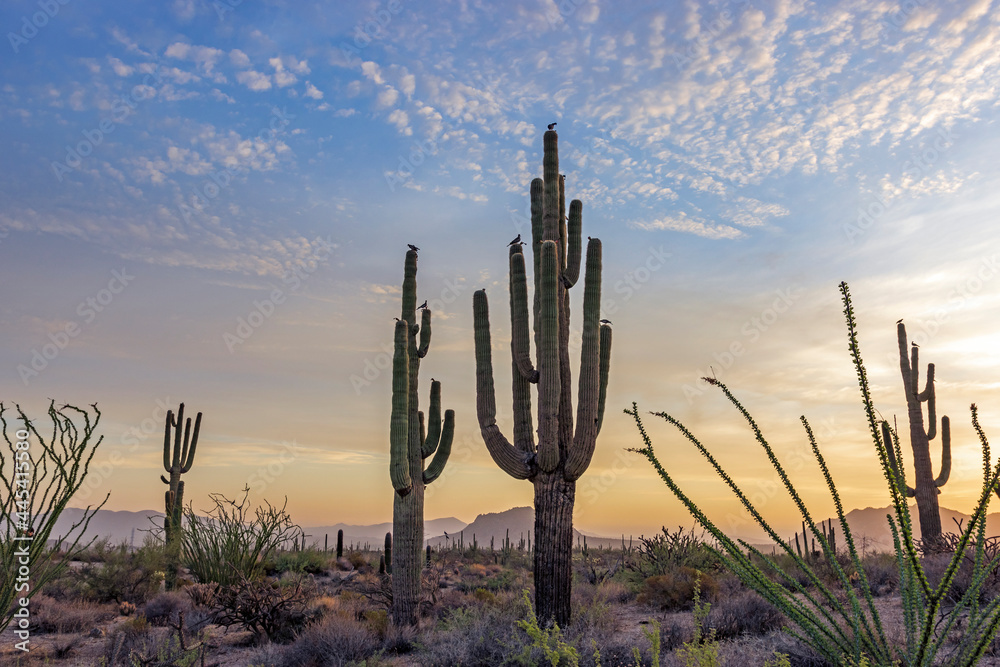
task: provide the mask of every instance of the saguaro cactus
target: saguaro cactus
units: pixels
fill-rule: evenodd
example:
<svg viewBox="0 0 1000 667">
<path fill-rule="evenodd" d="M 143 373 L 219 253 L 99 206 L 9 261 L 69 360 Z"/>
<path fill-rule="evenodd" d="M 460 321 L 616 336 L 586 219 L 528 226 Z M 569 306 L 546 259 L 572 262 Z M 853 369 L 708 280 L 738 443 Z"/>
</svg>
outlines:
<svg viewBox="0 0 1000 667">
<path fill-rule="evenodd" d="M 169 479 L 161 475 L 161 480 L 170 487 L 165 493 L 165 515 L 164 522 L 165 540 L 170 560 L 164 583 L 168 590 L 172 589 L 176 581 L 177 561 L 179 557 L 184 485 L 180 475 L 189 471 L 193 462 L 199 434 L 202 412 L 197 414 L 192 434 L 190 417 L 184 422 L 184 404 L 181 402 L 175 419 L 173 412 L 168 410 L 165 422 L 165 429 L 163 453 L 163 463 L 165 470 L 170 475 Z M 175 429 L 173 447 L 171 448 L 171 427 Z M 184 424 L 183 434 L 180 426 Z"/>
<path fill-rule="evenodd" d="M 544 134 L 543 179 L 533 179 L 530 188 L 535 287 L 533 313 L 536 360 L 531 360 L 525 261 L 520 244 L 512 244 L 509 255 L 513 400 L 513 445 L 497 427 L 488 306 L 485 290 L 476 291 L 473 302 L 477 375 L 477 412 L 483 438 L 494 461 L 512 477 L 532 481 L 535 492 L 535 529 L 534 574 L 536 615 L 542 622 L 565 626 L 571 618 L 572 524 L 576 482 L 590 464 L 603 419 L 610 360 L 611 327 L 600 323 L 601 267 L 601 241 L 595 238 L 588 240 L 584 283 L 582 347 L 575 432 L 572 411 L 572 382 L 569 361 L 569 291 L 579 279 L 581 254 L 582 204 L 578 199 L 570 203 L 568 222 L 564 213 L 564 179 L 559 173 L 557 132 L 550 130 Z M 538 441 L 533 434 L 530 384 L 538 384 Z"/>
<path fill-rule="evenodd" d="M 901 371 L 907 405 L 911 447 L 913 454 L 915 487 L 908 487 L 895 458 L 894 449 L 887 424 L 883 425 L 883 436 L 890 462 L 902 492 L 916 499 L 922 541 L 927 545 L 932 545 L 941 538 L 942 530 L 938 498 L 939 490 L 949 479 L 951 467 L 951 451 L 950 422 L 947 416 L 941 417 L 942 460 L 940 474 L 934 478 L 930 453 L 930 441 L 936 437 L 936 406 L 934 384 L 935 364 L 928 364 L 925 388 L 919 392 L 918 346 L 911 343 L 909 358 L 907 354 L 907 339 L 905 326 L 901 321 L 897 326 L 897 332 Z M 925 429 L 921 403 L 927 403 L 928 421 Z"/>
<path fill-rule="evenodd" d="M 454 410 L 445 410 L 443 428 L 441 417 L 441 383 L 432 379 L 426 436 L 424 413 L 418 409 L 418 377 L 420 361 L 428 352 L 431 338 L 431 310 L 423 307 L 420 325 L 416 324 L 416 291 L 417 251 L 412 249 L 406 253 L 402 294 L 402 311 L 394 332 L 393 381 L 390 438 L 390 476 L 394 490 L 392 554 L 386 553 L 386 567 L 393 577 L 393 622 L 397 625 L 416 625 L 420 594 L 421 560 L 424 538 L 423 523 L 425 485 L 434 481 L 442 472 L 450 454 L 454 432 Z M 428 467 L 424 469 L 424 460 L 434 454 Z"/>
</svg>

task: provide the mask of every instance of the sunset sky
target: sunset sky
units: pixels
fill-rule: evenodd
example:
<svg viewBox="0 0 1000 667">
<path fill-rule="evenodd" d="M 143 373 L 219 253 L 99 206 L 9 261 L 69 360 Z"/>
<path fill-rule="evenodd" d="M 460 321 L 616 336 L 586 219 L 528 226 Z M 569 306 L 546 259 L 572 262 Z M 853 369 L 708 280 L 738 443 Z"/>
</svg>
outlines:
<svg viewBox="0 0 1000 667">
<path fill-rule="evenodd" d="M 294 2 L 283 0 L 175 0 L 159 3 L 10 0 L 0 5 L 0 136 L 0 397 L 41 418 L 49 402 L 99 405 L 104 438 L 79 507 L 111 493 L 107 509 L 163 509 L 162 426 L 165 406 L 205 413 L 185 498 L 205 510 L 210 492 L 236 493 L 250 482 L 256 499 L 287 500 L 293 519 L 303 525 L 381 522 L 391 518 L 388 446 L 393 318 L 398 312 L 406 243 L 419 245 L 418 297 L 434 310 L 433 345 L 421 368 L 421 400 L 426 406 L 430 376 L 442 381 L 443 406 L 457 411 L 454 452 L 442 478 L 429 487 L 426 518 L 474 516 L 532 503 L 532 486 L 503 474 L 487 454 L 476 423 L 471 293 L 485 287 L 490 298 L 501 427 L 510 435 L 506 243 L 527 228 L 529 182 L 540 174 L 544 125 L 556 121 L 567 196 L 584 201 L 584 233 L 604 241 L 603 310 L 615 327 L 607 411 L 594 462 L 579 483 L 575 526 L 596 534 L 644 533 L 692 522 L 643 458 L 624 450 L 642 444 L 626 407 L 670 412 L 701 437 L 783 528 L 795 524 L 791 505 L 775 488 L 777 477 L 733 408 L 698 378 L 713 373 L 742 397 L 822 517 L 832 508 L 797 418 L 809 417 L 849 507 L 884 506 L 889 502 L 861 408 L 837 284 L 850 283 L 876 406 L 906 421 L 894 327 L 900 317 L 937 373 L 938 414 L 951 415 L 955 463 L 941 505 L 967 511 L 978 491 L 981 457 L 968 413 L 977 402 L 986 432 L 1000 443 L 1000 245 L 996 233 L 1000 199 L 1000 0 L 956 2 L 738 0 L 731 2 L 462 1 Z M 668 424 L 649 416 L 646 421 L 664 464 L 725 528 L 750 536 L 723 484 Z M 573 290 L 573 369 L 577 374 L 582 287 Z"/>
</svg>

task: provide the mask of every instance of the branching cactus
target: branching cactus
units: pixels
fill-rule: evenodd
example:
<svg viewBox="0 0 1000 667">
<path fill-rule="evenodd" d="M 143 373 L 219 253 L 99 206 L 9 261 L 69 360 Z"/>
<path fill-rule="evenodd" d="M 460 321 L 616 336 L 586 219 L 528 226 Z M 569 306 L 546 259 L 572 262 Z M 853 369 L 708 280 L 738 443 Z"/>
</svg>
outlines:
<svg viewBox="0 0 1000 667">
<path fill-rule="evenodd" d="M 390 477 L 394 489 L 393 544 L 391 555 L 386 551 L 386 568 L 393 576 L 393 622 L 397 625 L 416 625 L 420 597 L 425 485 L 434 481 L 442 472 L 450 454 L 454 433 L 454 410 L 445 410 L 442 428 L 440 382 L 432 379 L 426 433 L 424 413 L 418 409 L 418 377 L 420 361 L 428 353 L 431 337 L 431 310 L 423 306 L 420 325 L 416 324 L 417 299 L 416 294 L 417 252 L 411 249 L 406 254 L 402 295 L 402 312 L 395 326 L 390 437 Z M 423 461 L 433 455 L 433 459 L 425 470 Z"/>
<path fill-rule="evenodd" d="M 572 524 L 576 482 L 590 464 L 603 419 L 610 361 L 611 328 L 600 321 L 602 243 L 598 239 L 588 239 L 584 280 L 582 345 L 575 425 L 569 352 L 569 291 L 578 281 L 581 263 L 582 203 L 577 199 L 570 203 L 568 223 L 565 215 L 564 180 L 559 171 L 557 132 L 550 130 L 544 134 L 543 179 L 533 179 L 530 188 L 534 277 L 533 325 L 529 322 L 526 269 L 521 244 L 512 243 L 509 256 L 509 279 L 513 389 L 513 445 L 497 426 L 488 305 L 485 289 L 475 292 L 473 301 L 477 379 L 477 412 L 482 435 L 490 454 L 500 468 L 515 478 L 532 481 L 535 491 L 535 531 L 534 574 L 536 615 L 542 622 L 566 627 L 571 618 Z M 531 384 L 537 384 L 537 443 L 532 419 Z M 531 354 L 531 331 L 535 341 L 535 360 Z"/>
<path fill-rule="evenodd" d="M 941 538 L 942 530 L 938 498 L 939 490 L 949 479 L 951 467 L 951 452 L 950 421 L 946 415 L 941 418 L 942 459 L 940 473 L 936 478 L 933 473 L 930 452 L 930 443 L 937 435 L 936 400 L 934 386 L 935 364 L 928 364 L 925 390 L 919 391 L 918 345 L 910 344 L 909 356 L 905 326 L 901 321 L 897 326 L 897 332 L 901 371 L 906 399 L 913 460 L 915 487 L 908 486 L 895 454 L 898 444 L 894 445 L 894 439 L 887 423 L 883 422 L 883 443 L 901 492 L 916 499 L 922 540 L 925 545 L 932 545 Z M 921 403 L 927 403 L 927 423 L 925 427 Z"/>
<path fill-rule="evenodd" d="M 191 418 L 184 421 L 184 404 L 181 402 L 176 417 L 169 409 L 165 421 L 165 430 L 163 452 L 163 463 L 165 470 L 169 475 L 169 479 L 161 475 L 161 480 L 170 487 L 165 493 L 165 515 L 164 522 L 165 540 L 171 561 L 166 574 L 165 583 L 168 590 L 172 589 L 175 585 L 181 538 L 184 483 L 181 479 L 181 475 L 189 471 L 193 462 L 201 424 L 202 412 L 197 414 L 192 434 Z M 171 428 L 174 429 L 173 447 L 171 447 Z M 183 433 L 181 427 L 184 423 Z"/>
</svg>

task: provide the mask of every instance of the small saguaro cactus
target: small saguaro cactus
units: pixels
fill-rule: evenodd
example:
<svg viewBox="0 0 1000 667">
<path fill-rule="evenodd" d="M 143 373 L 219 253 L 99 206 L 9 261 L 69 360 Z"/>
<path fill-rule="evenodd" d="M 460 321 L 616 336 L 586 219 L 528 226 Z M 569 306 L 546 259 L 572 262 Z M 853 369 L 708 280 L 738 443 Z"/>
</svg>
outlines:
<svg viewBox="0 0 1000 667">
<path fill-rule="evenodd" d="M 425 417 L 418 404 L 418 378 L 421 360 L 428 354 L 431 337 L 431 310 L 423 303 L 420 324 L 416 324 L 417 304 L 417 250 L 412 245 L 405 258 L 401 313 L 395 325 L 390 428 L 390 478 L 394 489 L 393 520 L 393 538 L 395 543 L 391 559 L 387 552 L 386 569 L 393 577 L 392 585 L 393 595 L 392 610 L 393 624 L 415 626 L 421 591 L 421 561 L 424 537 L 423 524 L 425 486 L 440 476 L 450 455 L 454 432 L 454 410 L 445 410 L 442 426 L 441 407 L 441 383 L 431 378 L 430 401 L 425 432 Z M 424 461 L 433 455 L 430 464 L 424 469 Z"/>
<path fill-rule="evenodd" d="M 883 422 L 883 438 L 887 454 L 901 492 L 916 499 L 922 541 L 929 546 L 940 540 L 942 533 L 938 496 L 940 489 L 949 479 L 951 467 L 951 451 L 950 420 L 946 415 L 941 418 L 942 459 L 940 473 L 936 478 L 933 473 L 930 452 L 930 442 L 937 434 L 936 399 L 934 386 L 935 374 L 934 364 L 928 364 L 925 388 L 920 392 L 919 387 L 918 345 L 912 343 L 907 356 L 908 341 L 904 324 L 900 322 L 896 324 L 901 372 L 907 405 L 911 449 L 913 453 L 914 487 L 909 487 L 895 457 L 892 435 L 887 424 Z M 928 420 L 925 426 L 921 403 L 927 403 Z"/>
<path fill-rule="evenodd" d="M 550 128 L 543 138 L 543 179 L 534 178 L 530 187 L 534 281 L 533 328 L 536 358 L 532 364 L 531 341 L 525 260 L 518 237 L 509 249 L 513 413 L 513 445 L 497 426 L 488 304 L 485 289 L 475 292 L 473 301 L 477 388 L 477 413 L 483 439 L 496 464 L 514 478 L 532 481 L 535 491 L 535 529 L 534 574 L 536 615 L 541 623 L 566 627 L 571 617 L 572 521 L 576 482 L 590 465 L 603 420 L 612 340 L 610 325 L 600 322 L 602 241 L 588 238 L 584 282 L 581 359 L 575 427 L 569 349 L 570 318 L 569 291 L 580 279 L 582 247 L 582 203 L 575 199 L 569 204 L 568 227 L 565 212 L 564 178 L 559 173 L 558 134 Z M 531 384 L 538 385 L 538 438 L 536 446 L 531 407 Z"/>
<path fill-rule="evenodd" d="M 344 536 L 342 529 L 339 529 L 337 534 L 336 551 L 336 558 L 339 559 L 343 557 L 343 548 L 344 544 L 343 540 Z"/>
<path fill-rule="evenodd" d="M 170 409 L 166 414 L 163 453 L 163 464 L 166 472 L 170 474 L 169 479 L 161 474 L 161 480 L 170 487 L 165 493 L 165 513 L 164 522 L 165 542 L 171 558 L 165 578 L 165 584 L 168 590 L 172 589 L 176 582 L 177 561 L 179 557 L 180 541 L 182 527 L 184 482 L 180 476 L 190 470 L 196 450 L 202 416 L 201 411 L 197 414 L 193 431 L 190 418 L 184 421 L 184 404 L 180 403 L 176 418 Z M 174 429 L 173 447 L 171 448 L 171 428 Z M 184 424 L 183 433 L 181 428 Z"/>
</svg>

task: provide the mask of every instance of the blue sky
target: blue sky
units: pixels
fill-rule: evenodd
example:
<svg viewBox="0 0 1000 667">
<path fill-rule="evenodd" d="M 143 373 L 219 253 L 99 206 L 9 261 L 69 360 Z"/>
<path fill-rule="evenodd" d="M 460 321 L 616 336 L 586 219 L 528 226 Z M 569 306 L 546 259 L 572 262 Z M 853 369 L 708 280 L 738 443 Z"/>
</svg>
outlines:
<svg viewBox="0 0 1000 667">
<path fill-rule="evenodd" d="M 475 423 L 471 294 L 482 287 L 491 295 L 496 367 L 507 354 L 506 243 L 526 227 L 528 183 L 541 172 L 541 132 L 556 121 L 568 196 L 584 201 L 584 233 L 604 241 L 604 316 L 614 321 L 615 335 L 607 417 L 592 468 L 581 481 L 576 525 L 592 532 L 647 532 L 690 521 L 645 463 L 623 449 L 639 443 L 624 407 L 669 411 L 682 419 L 756 488 L 779 523 L 791 524 L 790 506 L 771 490 L 776 479 L 735 414 L 697 378 L 713 371 L 740 395 L 786 454 L 797 457 L 805 444 L 797 416 L 813 419 L 851 506 L 886 504 L 848 358 L 837 284 L 851 283 L 877 403 L 884 414 L 904 414 L 893 323 L 901 317 L 937 371 L 938 412 L 952 415 L 956 464 L 940 501 L 964 510 L 975 492 L 979 458 L 967 405 L 978 402 L 987 431 L 1000 432 L 996 339 L 1000 251 L 993 232 L 1000 200 L 998 112 L 1000 14 L 991 3 L 738 1 L 658 4 L 579 1 L 314 3 L 186 0 L 150 4 L 37 1 L 2 4 L 0 191 L 0 388 L 5 399 L 40 414 L 49 400 L 101 406 L 106 439 L 85 502 L 111 489 L 114 509 L 158 508 L 163 404 L 204 411 L 202 442 L 186 488 L 198 507 L 212 490 L 234 493 L 249 481 L 258 497 L 288 497 L 293 516 L 304 524 L 383 521 L 392 513 L 388 474 L 389 350 L 407 242 L 420 246 L 419 294 L 434 308 L 434 341 L 422 371 L 442 381 L 444 404 L 457 412 L 456 453 L 428 500 L 427 515 L 463 518 L 532 502 L 530 484 L 509 479 L 489 459 Z M 732 507 L 721 484 L 664 423 L 652 435 L 694 495 L 724 518 Z M 812 466 L 797 471 L 822 513 L 825 501 Z M 510 431 L 506 377 L 498 377 L 503 424 Z"/>
</svg>

